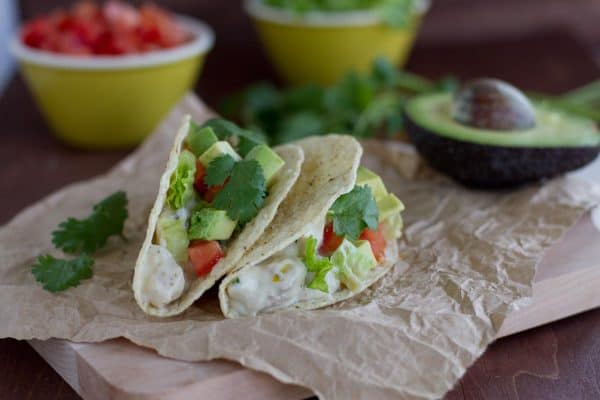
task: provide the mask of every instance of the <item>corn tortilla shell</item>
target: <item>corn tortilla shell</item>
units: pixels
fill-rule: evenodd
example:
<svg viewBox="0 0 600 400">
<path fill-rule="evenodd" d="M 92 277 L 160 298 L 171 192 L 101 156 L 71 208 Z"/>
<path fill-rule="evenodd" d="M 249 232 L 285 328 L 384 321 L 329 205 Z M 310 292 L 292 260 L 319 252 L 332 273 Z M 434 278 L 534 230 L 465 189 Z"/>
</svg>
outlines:
<svg viewBox="0 0 600 400">
<path fill-rule="evenodd" d="M 300 177 L 280 207 L 276 216 L 264 233 L 238 264 L 238 268 L 224 278 L 219 287 L 219 297 L 221 309 L 225 316 L 231 318 L 236 316 L 229 306 L 229 298 L 226 290 L 229 283 L 239 276 L 243 270 L 257 264 L 280 251 L 303 236 L 311 224 L 324 219 L 328 210 L 338 197 L 352 190 L 355 184 L 357 171 L 362 154 L 362 147 L 353 137 L 341 135 L 326 135 L 306 139 L 293 143 L 303 149 L 305 156 Z M 347 289 L 338 292 L 327 298 L 298 302 L 292 307 L 302 309 L 312 309 L 327 306 L 354 296 L 375 282 L 388 272 L 398 260 L 397 242 L 393 240 L 386 254 L 386 261 L 372 269 L 359 292 L 353 292 Z"/>
<path fill-rule="evenodd" d="M 146 261 L 149 247 L 152 243 L 158 218 L 165 204 L 170 178 L 177 166 L 179 155 L 182 149 L 184 140 L 187 136 L 191 117 L 185 116 L 175 138 L 174 144 L 169 156 L 166 169 L 161 178 L 157 198 L 149 215 L 147 232 L 136 263 L 133 281 L 133 290 L 136 301 L 143 311 L 152 316 L 164 317 L 176 315 L 183 312 L 199 298 L 222 277 L 236 267 L 240 259 L 249 247 L 258 239 L 274 217 L 278 208 L 298 178 L 300 173 L 303 160 L 303 152 L 300 147 L 293 145 L 280 146 L 274 149 L 285 162 L 284 166 L 278 174 L 269 190 L 264 205 L 254 219 L 247 223 L 241 232 L 231 240 L 227 247 L 225 256 L 215 266 L 209 274 L 201 278 L 196 278 L 178 299 L 164 306 L 159 307 L 150 303 L 144 295 L 144 283 L 149 279 L 152 272 Z"/>
</svg>

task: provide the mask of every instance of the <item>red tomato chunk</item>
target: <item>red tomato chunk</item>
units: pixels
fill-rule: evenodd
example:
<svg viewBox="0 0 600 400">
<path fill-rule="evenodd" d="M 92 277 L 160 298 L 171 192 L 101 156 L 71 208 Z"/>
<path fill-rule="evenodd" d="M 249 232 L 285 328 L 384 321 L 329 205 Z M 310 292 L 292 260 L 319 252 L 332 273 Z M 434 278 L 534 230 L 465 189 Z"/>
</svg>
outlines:
<svg viewBox="0 0 600 400">
<path fill-rule="evenodd" d="M 26 23 L 21 32 L 22 40 L 27 46 L 47 51 L 75 55 L 119 55 L 140 53 L 179 46 L 191 39 L 191 34 L 185 31 L 166 10 L 151 4 L 142 5 L 139 9 L 120 1 L 110 0 L 100 6 L 91 1 L 81 1 L 67 11 L 60 9 L 47 15 L 38 17 Z"/>
<path fill-rule="evenodd" d="M 382 261 L 385 257 L 386 242 L 384 236 L 382 232 L 382 225 L 380 222 L 378 229 L 374 231 L 367 228 L 363 230 L 359 238 L 361 240 L 365 240 L 369 241 L 373 254 L 378 261 Z"/>
<path fill-rule="evenodd" d="M 218 242 L 217 241 L 195 240 L 191 242 L 188 248 L 188 255 L 194 267 L 197 276 L 201 277 L 209 274 L 221 258 L 223 258 L 224 254 Z"/>
<path fill-rule="evenodd" d="M 324 229 L 323 240 L 321 245 L 319 251 L 321 255 L 329 255 L 335 251 L 341 244 L 343 240 L 343 236 L 337 236 L 334 231 L 332 221 L 326 224 Z"/>
</svg>

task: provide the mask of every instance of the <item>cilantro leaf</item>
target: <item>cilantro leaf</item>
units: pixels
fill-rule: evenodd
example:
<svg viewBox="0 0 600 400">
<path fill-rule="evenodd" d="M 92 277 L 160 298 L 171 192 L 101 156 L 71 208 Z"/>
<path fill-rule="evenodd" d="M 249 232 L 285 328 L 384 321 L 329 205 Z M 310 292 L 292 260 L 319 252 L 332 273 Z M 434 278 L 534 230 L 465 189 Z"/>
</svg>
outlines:
<svg viewBox="0 0 600 400">
<path fill-rule="evenodd" d="M 271 84 L 266 83 L 252 85 L 243 92 L 233 97 L 229 107 L 224 114 L 239 121 L 245 129 L 251 129 L 251 133 L 239 137 L 240 153 L 244 154 L 255 145 L 256 141 L 265 137 L 275 144 L 283 143 L 326 132 L 347 133 L 357 137 L 369 137 L 380 134 L 391 136 L 401 133 L 404 123 L 403 116 L 404 102 L 414 95 L 439 91 L 452 91 L 457 85 L 456 79 L 448 78 L 436 81 L 405 71 L 399 70 L 388 60 L 380 56 L 374 60 L 370 73 L 349 72 L 328 88 L 310 84 L 287 89 L 278 89 Z M 330 10 L 346 7 L 355 8 L 364 6 L 378 12 L 387 7 L 392 18 L 395 12 L 404 13 L 409 2 L 413 4 L 411 12 L 415 12 L 416 0 L 365 0 L 360 6 L 360 0 L 263 0 L 273 6 L 294 9 L 293 4 L 306 6 L 310 9 Z M 234 125 L 226 125 L 216 120 L 211 123 L 224 126 L 226 135 L 233 135 L 227 131 L 245 130 Z"/>
<path fill-rule="evenodd" d="M 80 252 L 91 253 L 105 245 L 108 238 L 113 235 L 122 235 L 125 221 L 128 215 L 127 206 L 127 198 L 126 193 L 122 191 L 118 191 L 103 200 L 94 206 L 92 214 L 83 220 L 70 218 L 60 224 L 57 230 L 52 232 L 52 241 L 55 246 L 65 252 L 74 254 Z"/>
<path fill-rule="evenodd" d="M 225 140 L 232 137 L 237 137 L 239 141 L 237 148 L 238 153 L 243 157 L 254 147 L 265 142 L 265 138 L 261 135 L 255 132 L 241 128 L 235 124 L 222 118 L 212 118 L 203 124 L 202 127 L 211 127 L 219 139 L 220 140 Z"/>
<path fill-rule="evenodd" d="M 244 160 L 236 163 L 231 172 L 230 179 L 224 187 L 216 196 L 213 202 L 213 207 L 226 211 L 228 216 L 233 220 L 238 220 L 243 225 L 254 217 L 262 206 L 266 195 L 266 184 L 263 170 L 259 163 L 255 160 Z"/>
<path fill-rule="evenodd" d="M 352 191 L 341 196 L 337 199 L 329 210 L 329 214 L 333 220 L 333 229 L 337 236 L 345 236 L 352 240 L 357 240 L 364 229 L 368 227 L 370 229 L 377 229 L 378 225 L 378 208 L 369 186 L 355 186 Z"/>
<path fill-rule="evenodd" d="M 209 186 L 215 186 L 222 185 L 230 175 L 236 161 L 230 155 L 226 154 L 216 158 L 210 162 L 207 168 L 205 177 L 204 178 L 204 183 Z"/>
<path fill-rule="evenodd" d="M 309 111 L 305 112 L 298 112 L 282 119 L 281 124 L 274 139 L 276 143 L 285 143 L 301 139 L 308 136 L 317 135 L 321 134 L 326 131 L 325 127 L 325 123 L 321 117 L 317 114 Z"/>
<path fill-rule="evenodd" d="M 92 267 L 94 263 L 94 259 L 85 253 L 77 258 L 69 260 L 58 259 L 50 255 L 44 255 L 39 257 L 32 268 L 32 273 L 37 281 L 43 285 L 43 288 L 51 292 L 58 292 L 79 284 L 81 280 L 88 279 L 92 276 Z"/>
</svg>

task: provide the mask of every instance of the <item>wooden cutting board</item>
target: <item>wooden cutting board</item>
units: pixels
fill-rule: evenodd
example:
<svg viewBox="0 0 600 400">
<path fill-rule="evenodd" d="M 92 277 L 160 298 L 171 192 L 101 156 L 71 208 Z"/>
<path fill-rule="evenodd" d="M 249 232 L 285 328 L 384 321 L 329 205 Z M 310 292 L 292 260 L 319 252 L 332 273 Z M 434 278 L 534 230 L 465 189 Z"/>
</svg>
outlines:
<svg viewBox="0 0 600 400">
<path fill-rule="evenodd" d="M 200 397 L 206 399 L 235 399 L 242 398 L 250 400 L 277 399 L 301 399 L 311 396 L 310 391 L 296 386 L 286 385 L 263 373 L 247 369 L 233 362 L 217 361 L 191 363 L 164 358 L 150 350 L 139 347 L 123 339 L 91 344 L 72 343 L 65 340 L 29 341 L 35 350 L 86 400 L 112 399 L 117 400 L 186 399 Z M 499 333 L 500 338 L 600 306 L 600 231 L 592 222 L 592 214 L 588 213 L 563 238 L 548 251 L 538 268 L 533 287 L 533 300 L 529 305 L 511 314 L 504 323 Z M 577 175 L 600 183 L 600 160 Z M 600 224 L 600 208 L 596 213 Z"/>
</svg>

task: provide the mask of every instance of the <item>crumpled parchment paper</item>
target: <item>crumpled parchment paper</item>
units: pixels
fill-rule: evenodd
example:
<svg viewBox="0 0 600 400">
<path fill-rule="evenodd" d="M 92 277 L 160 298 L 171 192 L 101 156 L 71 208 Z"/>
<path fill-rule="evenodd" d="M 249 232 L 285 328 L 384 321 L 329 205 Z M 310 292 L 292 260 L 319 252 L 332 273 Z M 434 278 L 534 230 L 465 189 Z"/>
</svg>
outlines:
<svg viewBox="0 0 600 400">
<path fill-rule="evenodd" d="M 436 174 L 423 165 L 410 146 L 398 143 L 365 142 L 364 163 L 381 174 L 389 189 L 405 201 L 405 237 L 400 246 L 404 263 L 362 295 L 324 310 L 283 312 L 250 319 L 223 320 L 213 291 L 184 314 L 176 318 L 158 319 L 145 316 L 134 301 L 130 286 L 135 259 L 144 235 L 146 221 L 179 119 L 188 112 L 200 122 L 211 114 L 194 96 L 186 97 L 148 141 L 104 176 L 67 187 L 23 211 L 0 231 L 0 337 L 27 339 L 66 338 L 74 341 L 97 342 L 120 336 L 172 358 L 191 361 L 224 358 L 270 374 L 282 381 L 310 388 L 323 399 L 439 398 L 448 391 L 493 339 L 507 313 L 530 296 L 535 269 L 545 250 L 563 235 L 587 209 L 600 201 L 588 184 L 572 179 L 560 179 L 515 191 L 489 193 L 467 190 Z M 47 293 L 35 281 L 30 267 L 39 254 L 53 252 L 50 233 L 65 217 L 85 217 L 94 203 L 120 188 L 127 191 L 130 201 L 125 243 L 117 237 L 97 254 L 93 278 L 60 294 Z"/>
</svg>

